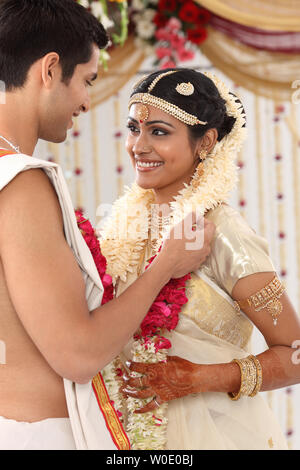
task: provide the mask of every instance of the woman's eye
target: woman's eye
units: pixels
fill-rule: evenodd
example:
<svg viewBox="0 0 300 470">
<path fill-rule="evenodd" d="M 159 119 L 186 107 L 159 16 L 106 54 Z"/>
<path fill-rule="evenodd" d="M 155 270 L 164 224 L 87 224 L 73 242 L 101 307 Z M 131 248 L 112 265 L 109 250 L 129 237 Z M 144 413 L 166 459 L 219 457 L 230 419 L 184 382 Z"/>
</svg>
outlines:
<svg viewBox="0 0 300 470">
<path fill-rule="evenodd" d="M 127 127 L 131 132 L 135 132 L 139 130 L 132 124 L 128 124 Z"/>
<path fill-rule="evenodd" d="M 91 87 L 94 85 L 89 81 L 86 81 L 86 84 Z"/>
<path fill-rule="evenodd" d="M 168 132 L 162 129 L 155 129 L 151 132 L 155 135 L 160 136 L 167 135 L 168 133 Z"/>
</svg>

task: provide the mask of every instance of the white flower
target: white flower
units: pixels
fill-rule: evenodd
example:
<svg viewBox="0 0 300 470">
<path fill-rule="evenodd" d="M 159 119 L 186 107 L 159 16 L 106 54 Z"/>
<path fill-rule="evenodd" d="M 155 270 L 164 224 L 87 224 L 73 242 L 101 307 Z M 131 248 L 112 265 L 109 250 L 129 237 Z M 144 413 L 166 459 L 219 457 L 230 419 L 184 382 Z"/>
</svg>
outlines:
<svg viewBox="0 0 300 470">
<path fill-rule="evenodd" d="M 153 19 L 156 13 L 156 11 L 154 9 L 150 8 L 148 9 L 146 9 L 143 13 L 143 19 L 151 22 Z"/>
<path fill-rule="evenodd" d="M 83 7 L 88 8 L 89 6 L 89 1 L 87 0 L 80 0 L 80 3 Z"/>
<path fill-rule="evenodd" d="M 108 16 L 105 14 L 102 6 L 100 2 L 96 1 L 94 1 L 91 5 L 92 14 L 97 18 L 100 19 L 101 23 L 102 23 L 104 28 L 107 29 L 113 26 L 114 24 L 114 22 L 110 20 Z"/>
<path fill-rule="evenodd" d="M 136 10 L 143 10 L 144 8 L 144 2 L 141 0 L 133 0 L 132 3 L 132 8 Z"/>
<path fill-rule="evenodd" d="M 140 37 L 144 39 L 148 39 L 152 37 L 154 33 L 156 28 L 155 24 L 151 23 L 148 21 L 142 20 L 137 23 L 137 32 Z"/>
<path fill-rule="evenodd" d="M 107 29 L 113 26 L 114 26 L 114 22 L 111 20 L 110 20 L 108 16 L 104 15 L 101 18 L 101 22 L 104 28 Z"/>
</svg>

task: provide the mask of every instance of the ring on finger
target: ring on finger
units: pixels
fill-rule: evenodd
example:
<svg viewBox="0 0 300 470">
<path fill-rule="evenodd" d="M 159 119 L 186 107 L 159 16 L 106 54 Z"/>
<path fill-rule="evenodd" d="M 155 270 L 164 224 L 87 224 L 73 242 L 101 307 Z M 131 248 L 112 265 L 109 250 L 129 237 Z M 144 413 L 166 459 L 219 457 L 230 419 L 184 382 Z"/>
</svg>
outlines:
<svg viewBox="0 0 300 470">
<path fill-rule="evenodd" d="M 153 401 L 157 408 L 159 408 L 161 404 L 157 401 L 157 397 L 155 396 L 154 395 Z"/>
<path fill-rule="evenodd" d="M 144 386 L 143 382 L 142 377 L 139 377 L 140 387 L 142 388 Z"/>
</svg>

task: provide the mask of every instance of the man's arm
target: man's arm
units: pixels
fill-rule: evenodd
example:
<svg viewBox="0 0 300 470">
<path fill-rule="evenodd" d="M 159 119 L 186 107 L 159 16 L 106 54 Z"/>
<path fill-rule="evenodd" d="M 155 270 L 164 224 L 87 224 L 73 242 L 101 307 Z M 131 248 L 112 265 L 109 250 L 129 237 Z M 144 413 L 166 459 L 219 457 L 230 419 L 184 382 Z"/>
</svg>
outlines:
<svg viewBox="0 0 300 470">
<path fill-rule="evenodd" d="M 201 255 L 190 252 L 183 257 L 183 241 L 168 241 L 169 247 L 163 250 L 151 266 L 123 295 L 90 313 L 86 301 L 83 277 L 72 251 L 64 237 L 62 213 L 55 190 L 43 170 L 35 169 L 21 173 L 5 188 L 0 192 L 0 251 L 7 284 L 12 302 L 26 331 L 50 365 L 59 375 L 80 383 L 86 382 L 118 354 L 138 327 L 159 291 L 175 273 L 176 269 L 187 272 L 203 262 L 209 253 L 208 243 Z"/>
</svg>

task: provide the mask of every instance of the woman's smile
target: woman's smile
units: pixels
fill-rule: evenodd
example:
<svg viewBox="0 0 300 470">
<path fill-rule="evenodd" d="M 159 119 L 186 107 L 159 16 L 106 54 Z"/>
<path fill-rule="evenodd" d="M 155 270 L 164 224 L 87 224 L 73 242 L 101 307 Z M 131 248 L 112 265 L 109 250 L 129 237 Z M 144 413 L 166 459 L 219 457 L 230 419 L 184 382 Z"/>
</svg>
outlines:
<svg viewBox="0 0 300 470">
<path fill-rule="evenodd" d="M 155 161 L 137 160 L 136 161 L 136 170 L 142 172 L 146 172 L 158 170 L 160 167 L 164 165 L 164 163 L 163 162 Z"/>
</svg>

